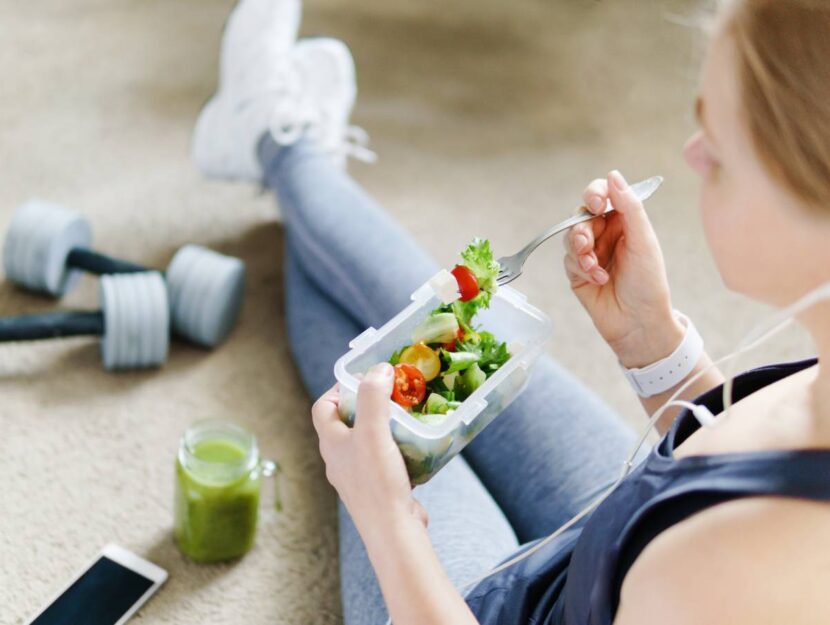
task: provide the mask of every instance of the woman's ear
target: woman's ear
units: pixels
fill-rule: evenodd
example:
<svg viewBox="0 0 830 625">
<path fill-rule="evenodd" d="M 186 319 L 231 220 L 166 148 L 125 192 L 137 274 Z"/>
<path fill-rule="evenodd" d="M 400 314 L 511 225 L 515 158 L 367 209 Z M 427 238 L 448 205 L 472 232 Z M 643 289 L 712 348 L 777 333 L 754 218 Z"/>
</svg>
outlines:
<svg viewBox="0 0 830 625">
<path fill-rule="evenodd" d="M 683 149 L 683 156 L 690 167 L 701 176 L 705 176 L 708 170 L 709 164 L 707 156 L 704 149 L 702 132 L 698 131 L 688 140 Z"/>
</svg>

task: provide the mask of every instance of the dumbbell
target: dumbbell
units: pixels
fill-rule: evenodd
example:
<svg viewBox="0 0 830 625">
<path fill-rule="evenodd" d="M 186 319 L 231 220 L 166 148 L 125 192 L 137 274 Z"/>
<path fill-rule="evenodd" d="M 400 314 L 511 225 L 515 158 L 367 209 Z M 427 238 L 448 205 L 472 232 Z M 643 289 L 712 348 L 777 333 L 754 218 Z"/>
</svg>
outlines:
<svg viewBox="0 0 830 625">
<path fill-rule="evenodd" d="M 39 340 L 75 336 L 100 336 L 103 364 L 106 369 L 146 368 L 160 365 L 167 359 L 170 331 L 169 323 L 170 315 L 167 287 L 160 273 L 155 271 L 146 272 L 102 276 L 99 286 L 101 310 L 53 312 L 5 318 L 0 318 L 0 342 Z"/>
<path fill-rule="evenodd" d="M 74 286 L 82 270 L 99 275 L 144 272 L 148 269 L 133 263 L 115 259 L 91 250 L 92 233 L 89 221 L 76 212 L 56 204 L 33 198 L 19 206 L 15 212 L 5 239 L 3 260 L 6 276 L 12 281 L 28 289 L 60 297 Z M 243 298 L 245 267 L 243 261 L 194 245 L 186 245 L 178 250 L 167 269 L 166 275 L 172 328 L 178 335 L 203 346 L 214 347 L 226 337 L 235 323 Z"/>
</svg>

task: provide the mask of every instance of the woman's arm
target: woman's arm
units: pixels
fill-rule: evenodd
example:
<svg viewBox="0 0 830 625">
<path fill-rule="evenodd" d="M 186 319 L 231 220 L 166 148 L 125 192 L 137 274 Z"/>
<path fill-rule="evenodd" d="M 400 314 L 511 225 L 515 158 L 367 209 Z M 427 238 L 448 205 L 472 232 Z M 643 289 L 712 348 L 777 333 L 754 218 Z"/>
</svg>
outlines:
<svg viewBox="0 0 830 625">
<path fill-rule="evenodd" d="M 613 171 L 606 178 L 593 181 L 584 192 L 583 197 L 586 207 L 598 217 L 573 227 L 564 239 L 566 253 L 564 264 L 573 291 L 590 316 L 595 326 L 625 368 L 640 368 L 660 360 L 672 353 L 682 340 L 684 329 L 674 316 L 663 256 L 658 240 L 642 203 L 619 172 Z M 680 398 L 689 400 L 721 383 L 724 377 L 714 367 L 694 383 Z M 674 389 L 653 397 L 641 399 L 644 407 L 650 416 L 673 394 Z M 656 426 L 662 434 L 668 428 L 679 409 L 674 407 L 666 411 Z M 712 363 L 705 354 L 695 368 L 694 374 Z M 603 216 L 608 201 L 616 210 Z"/>
<path fill-rule="evenodd" d="M 611 346 L 621 364 L 627 368 L 641 368 L 663 359 L 672 353 L 682 341 L 685 329 L 673 316 L 662 328 L 654 324 L 646 333 L 629 335 L 626 341 L 620 341 Z M 704 352 L 690 373 L 676 385 L 664 392 L 650 397 L 641 397 L 640 401 L 648 415 L 651 416 L 672 397 L 679 387 L 712 364 L 711 358 Z M 724 382 L 724 378 L 718 367 L 712 367 L 687 388 L 677 399 L 690 401 Z M 681 409 L 675 405 L 666 410 L 655 425 L 658 432 L 662 435 L 668 430 Z"/>
<path fill-rule="evenodd" d="M 394 625 L 473 624 L 478 623 L 466 603 L 446 575 L 434 551 L 424 524 L 411 518 L 403 518 L 361 532 L 370 560 L 378 578 L 382 592 Z"/>
<path fill-rule="evenodd" d="M 354 428 L 350 428 L 341 421 L 338 413 L 339 391 L 337 385 L 321 397 L 312 408 L 313 421 L 320 440 L 320 452 L 326 464 L 326 476 L 341 497 L 365 545 L 394 625 L 474 624 L 476 620 L 461 596 L 447 577 L 432 547 L 426 528 L 428 520 L 426 512 L 413 497 L 403 458 L 391 435 L 389 424 L 389 402 L 393 381 L 393 368 L 383 363 L 372 368 L 361 382 L 358 393 Z"/>
</svg>

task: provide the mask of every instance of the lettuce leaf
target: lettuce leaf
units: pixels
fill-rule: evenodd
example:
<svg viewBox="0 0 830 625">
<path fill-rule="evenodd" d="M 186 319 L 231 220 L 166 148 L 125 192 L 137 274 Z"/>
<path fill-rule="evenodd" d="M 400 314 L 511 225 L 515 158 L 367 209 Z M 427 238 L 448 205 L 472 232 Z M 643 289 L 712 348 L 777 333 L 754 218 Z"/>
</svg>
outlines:
<svg viewBox="0 0 830 625">
<path fill-rule="evenodd" d="M 411 337 L 414 345 L 420 342 L 427 343 L 447 343 L 455 340 L 459 325 L 456 314 L 450 313 L 438 313 L 434 312 L 429 316 L 414 329 Z"/>
<path fill-rule="evenodd" d="M 473 364 L 479 361 L 480 357 L 478 353 L 465 351 L 458 351 L 452 352 L 442 349 L 441 356 L 444 362 L 447 366 L 447 369 L 441 372 L 445 375 L 464 370 Z"/>
<path fill-rule="evenodd" d="M 457 300 L 450 305 L 465 333 L 472 331 L 472 319 L 480 309 L 489 308 L 491 297 L 489 292 L 482 290 L 476 297 L 471 300 L 464 302 Z"/>
<path fill-rule="evenodd" d="M 406 346 L 399 350 L 395 351 L 390 357 L 388 362 L 393 366 L 399 364 L 400 360 L 401 353 L 406 349 Z"/>
<path fill-rule="evenodd" d="M 458 352 L 470 352 L 478 355 L 478 366 L 488 377 L 502 366 L 510 357 L 506 342 L 501 342 L 496 340 L 492 333 L 485 331 L 480 331 L 459 344 Z"/>
<path fill-rule="evenodd" d="M 492 250 L 491 251 L 489 240 L 476 237 L 470 245 L 460 254 L 466 266 L 475 274 L 480 290 L 489 293 L 494 293 L 497 287 L 496 282 L 500 267 L 493 257 Z"/>
</svg>

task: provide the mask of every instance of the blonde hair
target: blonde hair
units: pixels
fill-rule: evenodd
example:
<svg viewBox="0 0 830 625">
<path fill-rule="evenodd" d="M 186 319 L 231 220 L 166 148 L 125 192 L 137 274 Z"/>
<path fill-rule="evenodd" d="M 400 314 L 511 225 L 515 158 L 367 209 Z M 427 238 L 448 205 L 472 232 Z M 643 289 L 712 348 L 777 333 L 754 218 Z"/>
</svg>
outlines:
<svg viewBox="0 0 830 625">
<path fill-rule="evenodd" d="M 737 53 L 740 90 L 745 120 L 756 150 L 765 166 L 776 179 L 809 206 L 830 214 L 830 0 L 734 0 L 726 3 L 721 32 L 731 37 Z"/>
</svg>

